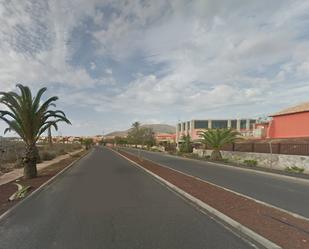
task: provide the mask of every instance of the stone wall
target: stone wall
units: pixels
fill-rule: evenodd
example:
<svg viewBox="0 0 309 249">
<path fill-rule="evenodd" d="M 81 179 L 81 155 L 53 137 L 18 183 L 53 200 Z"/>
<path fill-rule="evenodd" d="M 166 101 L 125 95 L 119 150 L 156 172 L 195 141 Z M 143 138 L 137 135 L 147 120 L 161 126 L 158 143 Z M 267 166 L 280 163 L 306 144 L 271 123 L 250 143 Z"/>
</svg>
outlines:
<svg viewBox="0 0 309 249">
<path fill-rule="evenodd" d="M 279 154 L 257 153 L 246 152 L 226 151 L 222 151 L 222 157 L 236 163 L 242 163 L 246 160 L 257 160 L 258 166 L 263 167 L 276 169 L 283 170 L 287 167 L 297 166 L 299 168 L 304 168 L 304 173 L 309 174 L 309 156 L 285 155 Z M 194 149 L 193 153 L 197 154 L 199 157 L 203 157 L 211 155 L 212 150 Z"/>
</svg>

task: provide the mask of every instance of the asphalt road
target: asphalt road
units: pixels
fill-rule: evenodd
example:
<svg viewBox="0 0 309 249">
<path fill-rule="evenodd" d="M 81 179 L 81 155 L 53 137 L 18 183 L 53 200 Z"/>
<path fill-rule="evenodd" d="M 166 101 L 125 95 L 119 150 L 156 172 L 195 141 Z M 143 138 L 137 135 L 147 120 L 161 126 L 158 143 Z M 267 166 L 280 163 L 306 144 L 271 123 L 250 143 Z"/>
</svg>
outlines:
<svg viewBox="0 0 309 249">
<path fill-rule="evenodd" d="M 0 221 L 0 249 L 7 249 L 101 249 L 133 249 L 137 248 L 150 249 L 171 249 L 175 248 L 206 249 L 229 249 L 253 248 L 249 244 L 206 215 L 202 213 L 138 168 L 108 149 L 95 148 L 92 152 L 61 176 L 47 188 L 27 200 L 17 207 L 10 216 Z"/>
<path fill-rule="evenodd" d="M 142 151 L 142 156 L 169 167 L 194 176 L 245 195 L 249 196 L 253 198 L 301 215 L 309 218 L 309 181 L 301 181 L 289 179 L 279 176 L 267 175 L 251 170 L 250 171 L 228 166 L 220 166 L 201 161 L 193 160 L 189 160 L 178 157 L 166 155 L 162 153 Z M 125 149 L 129 152 L 137 154 L 138 149 Z"/>
</svg>

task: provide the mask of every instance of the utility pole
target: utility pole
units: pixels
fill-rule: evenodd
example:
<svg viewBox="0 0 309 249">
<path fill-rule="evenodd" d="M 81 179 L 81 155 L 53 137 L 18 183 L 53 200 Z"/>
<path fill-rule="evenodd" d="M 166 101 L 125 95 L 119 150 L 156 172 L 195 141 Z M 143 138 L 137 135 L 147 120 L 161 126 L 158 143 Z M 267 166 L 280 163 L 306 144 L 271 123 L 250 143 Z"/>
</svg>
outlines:
<svg viewBox="0 0 309 249">
<path fill-rule="evenodd" d="M 271 139 L 269 143 L 270 153 L 270 168 L 272 168 L 273 160 L 273 156 L 272 145 L 272 141 Z"/>
</svg>

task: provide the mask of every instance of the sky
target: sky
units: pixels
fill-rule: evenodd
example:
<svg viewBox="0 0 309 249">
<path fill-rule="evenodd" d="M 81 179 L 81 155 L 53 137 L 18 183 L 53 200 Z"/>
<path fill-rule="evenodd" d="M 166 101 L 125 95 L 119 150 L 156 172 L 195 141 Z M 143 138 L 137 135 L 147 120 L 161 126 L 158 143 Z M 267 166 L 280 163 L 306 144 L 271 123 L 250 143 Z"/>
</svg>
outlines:
<svg viewBox="0 0 309 249">
<path fill-rule="evenodd" d="M 259 118 L 298 103 L 309 101 L 309 1 L 303 0 L 232 0 L 125 0 L 0 0 L 0 91 L 16 91 L 15 85 L 19 83 L 30 86 L 34 92 L 45 85 L 48 89 L 46 97 L 55 95 L 59 96 L 57 108 L 64 110 L 73 126 L 61 125 L 58 135 L 95 135 L 128 128 L 135 120 L 144 123 L 163 123 L 175 125 L 179 120 L 226 118 Z M 0 121 L 0 135 L 7 125 Z"/>
</svg>

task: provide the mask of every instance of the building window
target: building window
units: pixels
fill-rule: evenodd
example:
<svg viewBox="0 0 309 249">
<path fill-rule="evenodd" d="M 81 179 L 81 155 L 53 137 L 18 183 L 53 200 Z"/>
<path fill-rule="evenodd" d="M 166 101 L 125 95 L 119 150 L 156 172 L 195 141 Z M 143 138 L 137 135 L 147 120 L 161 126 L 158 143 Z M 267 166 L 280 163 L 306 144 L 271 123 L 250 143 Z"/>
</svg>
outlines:
<svg viewBox="0 0 309 249">
<path fill-rule="evenodd" d="M 237 129 L 237 120 L 231 120 L 231 129 Z"/>
<path fill-rule="evenodd" d="M 240 123 L 240 129 L 246 129 L 246 124 L 247 120 L 241 120 Z"/>
<path fill-rule="evenodd" d="M 187 122 L 187 129 L 189 132 L 190 128 L 190 122 Z"/>
<path fill-rule="evenodd" d="M 194 128 L 197 129 L 208 129 L 208 120 L 195 120 L 194 123 Z"/>
<path fill-rule="evenodd" d="M 256 120 L 250 120 L 250 128 L 252 131 L 256 122 Z"/>
<path fill-rule="evenodd" d="M 212 128 L 215 129 L 226 129 L 228 126 L 228 121 L 226 120 L 212 120 Z"/>
<path fill-rule="evenodd" d="M 178 126 L 178 131 L 181 131 L 181 123 L 179 123 Z"/>
</svg>

